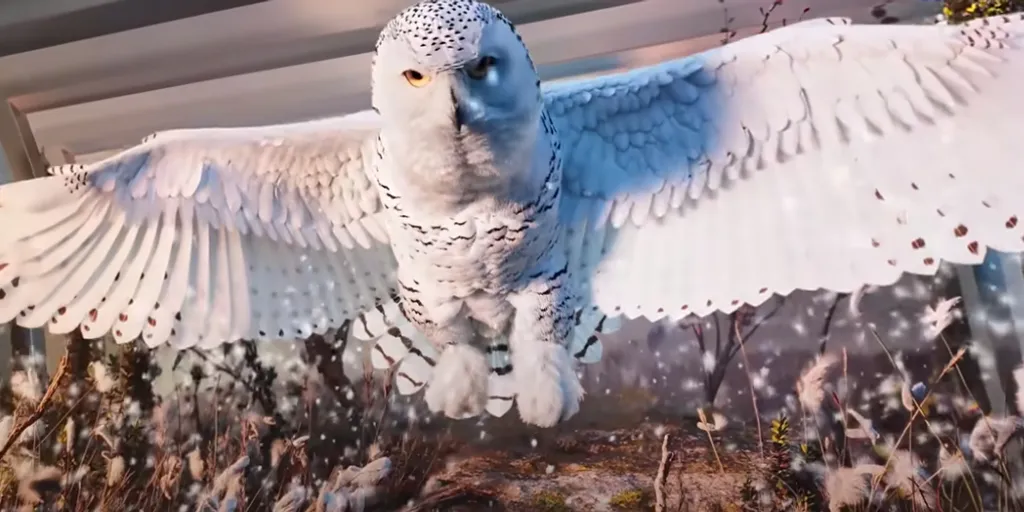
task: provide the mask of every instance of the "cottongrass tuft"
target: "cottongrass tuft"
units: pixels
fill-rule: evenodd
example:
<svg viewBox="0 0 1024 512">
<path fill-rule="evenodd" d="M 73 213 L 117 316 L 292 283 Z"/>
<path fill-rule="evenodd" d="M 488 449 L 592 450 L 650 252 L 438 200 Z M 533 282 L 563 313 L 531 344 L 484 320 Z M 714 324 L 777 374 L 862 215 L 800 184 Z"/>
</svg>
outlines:
<svg viewBox="0 0 1024 512">
<path fill-rule="evenodd" d="M 122 479 L 124 476 L 126 467 L 124 458 L 120 455 L 112 457 L 103 456 L 107 460 L 108 466 L 106 480 L 106 485 L 109 487 L 114 487 L 120 484 Z"/>
<path fill-rule="evenodd" d="M 896 450 L 890 454 L 890 461 L 888 465 L 888 470 L 884 475 L 883 480 L 889 489 L 894 489 L 902 498 L 910 498 L 916 505 L 925 507 L 930 510 L 934 507 L 934 494 L 927 484 L 928 476 L 924 472 L 921 464 L 914 454 L 906 450 Z"/>
<path fill-rule="evenodd" d="M 961 303 L 961 299 L 959 296 L 941 300 L 934 306 L 926 306 L 920 318 L 921 323 L 925 325 L 925 330 L 924 335 L 927 340 L 932 340 L 936 338 L 958 317 L 959 312 L 955 307 Z"/>
<path fill-rule="evenodd" d="M 310 492 L 304 487 L 293 481 L 291 489 L 280 498 L 274 505 L 273 512 L 301 512 L 307 501 Z"/>
<path fill-rule="evenodd" d="M 205 470 L 205 463 L 199 449 L 197 448 L 188 453 L 187 457 L 188 463 L 188 469 L 192 479 L 197 481 L 202 480 Z"/>
<path fill-rule="evenodd" d="M 970 435 L 969 442 L 970 451 L 975 461 L 982 462 L 992 461 L 1000 457 L 1007 443 L 1021 431 L 1021 420 L 1014 416 L 1005 417 L 985 416 L 977 421 Z"/>
<path fill-rule="evenodd" d="M 37 504 L 43 502 L 43 494 L 57 490 L 62 486 L 62 473 L 57 467 L 40 465 L 32 461 L 24 461 L 14 467 L 15 477 L 19 483 L 18 490 L 18 496 L 27 504 Z"/>
<path fill-rule="evenodd" d="M 1021 365 L 1013 370 L 1013 378 L 1016 386 L 1015 401 L 1018 415 L 1024 415 L 1024 365 Z"/>
<path fill-rule="evenodd" d="M 844 507 L 856 505 L 867 499 L 870 479 L 883 474 L 885 470 L 884 466 L 873 464 L 861 464 L 854 467 L 841 467 L 828 471 L 825 478 L 825 490 L 828 497 L 831 512 L 838 512 Z"/>
<path fill-rule="evenodd" d="M 198 510 L 202 512 L 212 511 L 223 512 L 235 510 L 240 497 L 242 486 L 241 478 L 245 469 L 250 463 L 249 457 L 242 456 L 218 475 L 214 480 L 211 488 L 203 492 Z"/>
<path fill-rule="evenodd" d="M 32 370 L 22 370 L 13 373 L 10 379 L 11 390 L 14 396 L 32 405 L 34 405 L 40 401 L 44 391 L 42 382 L 39 378 L 38 373 Z"/>
<path fill-rule="evenodd" d="M 95 387 L 98 392 L 102 394 L 106 394 L 113 390 L 116 385 L 116 381 L 111 375 L 106 365 L 100 361 L 92 361 L 89 366 L 89 370 L 92 376 Z"/>
<path fill-rule="evenodd" d="M 939 469 L 940 477 L 946 481 L 954 481 L 960 478 L 970 470 L 966 459 L 963 453 L 955 448 L 951 449 L 943 445 L 940 447 L 939 460 Z"/>
<path fill-rule="evenodd" d="M 823 384 L 829 370 L 837 361 L 836 355 L 828 354 L 823 354 L 816 359 L 801 375 L 797 383 L 797 390 L 799 401 L 806 413 L 811 414 L 815 413 L 820 409 L 825 396 Z"/>
</svg>

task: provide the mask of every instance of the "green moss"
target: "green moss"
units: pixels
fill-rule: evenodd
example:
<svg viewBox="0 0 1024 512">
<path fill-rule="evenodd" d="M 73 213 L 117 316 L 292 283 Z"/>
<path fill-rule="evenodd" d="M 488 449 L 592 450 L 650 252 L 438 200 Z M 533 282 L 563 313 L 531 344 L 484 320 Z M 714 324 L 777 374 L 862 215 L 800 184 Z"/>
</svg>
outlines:
<svg viewBox="0 0 1024 512">
<path fill-rule="evenodd" d="M 621 492 L 611 497 L 609 503 L 612 507 L 623 510 L 639 510 L 646 504 L 649 498 L 647 491 L 643 489 L 634 489 Z"/>
<path fill-rule="evenodd" d="M 950 23 L 958 23 L 982 17 L 1001 15 L 1024 10 L 1024 0 L 946 0 L 943 9 L 943 13 Z"/>
<path fill-rule="evenodd" d="M 554 491 L 544 491 L 534 496 L 533 500 L 533 504 L 539 512 L 570 512 L 571 508 L 566 504 L 564 495 Z"/>
</svg>

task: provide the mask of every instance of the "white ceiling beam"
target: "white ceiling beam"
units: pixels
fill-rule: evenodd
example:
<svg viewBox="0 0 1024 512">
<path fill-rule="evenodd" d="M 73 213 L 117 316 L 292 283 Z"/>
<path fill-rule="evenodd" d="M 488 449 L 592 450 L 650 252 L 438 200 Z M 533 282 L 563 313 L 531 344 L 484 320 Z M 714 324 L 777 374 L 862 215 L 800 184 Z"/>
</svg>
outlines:
<svg viewBox="0 0 1024 512">
<path fill-rule="evenodd" d="M 64 14 L 114 2 L 120 0 L 8 0 L 0 4 L 0 24 L 5 26 L 32 21 L 53 16 Z"/>
<path fill-rule="evenodd" d="M 396 13 L 417 0 L 376 0 L 369 2 L 326 0 L 272 0 L 265 2 L 201 15 L 7 56 L 0 57 L 0 92 L 26 112 L 245 73 L 354 55 L 372 50 L 380 28 Z M 561 15 L 638 0 L 505 0 L 497 4 L 512 18 L 532 20 L 546 12 Z"/>
<path fill-rule="evenodd" d="M 180 80 L 243 69 L 257 60 L 272 63 L 279 59 L 296 57 L 290 54 L 296 44 L 314 42 L 331 35 L 341 37 L 372 28 L 412 0 L 381 0 L 363 6 L 356 2 L 313 0 L 276 0 L 108 35 L 0 58 L 0 87 L 22 110 L 31 111 L 40 105 L 73 102 L 82 97 L 109 97 L 109 91 L 130 89 L 148 84 L 160 87 Z M 333 41 L 337 45 L 345 46 L 345 41 Z"/>
<path fill-rule="evenodd" d="M 369 108 L 369 74 L 371 53 L 354 55 L 181 85 L 31 113 L 28 117 L 38 140 L 44 144 L 59 144 L 77 153 L 88 153 L 134 143 L 153 131 L 180 127 L 231 126 L 287 122 L 346 113 Z M 621 52 L 706 36 L 701 42 L 683 46 L 686 54 L 718 43 L 716 35 L 723 22 L 722 4 L 715 0 L 683 1 L 675 0 L 646 0 L 642 2 L 522 25 L 518 27 L 545 79 L 635 65 L 641 62 L 623 60 Z M 873 0 L 816 0 L 812 14 L 816 16 L 847 15 L 868 23 Z M 734 27 L 746 27 L 755 33 L 763 18 L 757 8 L 765 4 L 764 0 L 728 0 L 729 12 Z M 787 0 L 771 19 L 775 21 L 798 19 L 805 3 Z M 361 23 L 371 24 L 369 14 Z"/>
</svg>

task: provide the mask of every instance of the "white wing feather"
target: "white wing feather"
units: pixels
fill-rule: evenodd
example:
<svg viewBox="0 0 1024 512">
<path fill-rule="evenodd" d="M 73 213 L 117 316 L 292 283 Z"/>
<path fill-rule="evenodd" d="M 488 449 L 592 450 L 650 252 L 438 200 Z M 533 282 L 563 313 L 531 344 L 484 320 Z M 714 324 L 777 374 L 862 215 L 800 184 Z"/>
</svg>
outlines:
<svg viewBox="0 0 1024 512">
<path fill-rule="evenodd" d="M 975 21 L 961 26 L 857 26 L 840 19 L 814 20 L 739 41 L 701 54 L 620 74 L 548 87 L 545 100 L 565 152 L 563 215 L 570 242 L 569 257 L 592 304 L 610 314 L 656 318 L 734 310 L 745 302 L 756 306 L 775 293 L 786 294 L 797 289 L 851 291 L 863 284 L 891 284 L 903 272 L 934 274 L 941 259 L 967 264 L 981 263 L 987 246 L 1002 251 L 1023 251 L 1024 167 L 1018 160 L 1024 127 L 1024 102 L 1019 97 L 1024 78 L 1024 17 L 1016 15 Z"/>
<path fill-rule="evenodd" d="M 377 192 L 368 173 L 376 154 L 377 117 L 361 114 L 304 123 L 248 128 L 177 130 L 157 133 L 134 147 L 94 164 L 55 167 L 50 176 L 0 187 L 0 323 L 16 318 L 19 324 L 64 333 L 80 327 L 86 338 L 97 338 L 109 332 L 122 344 L 140 337 L 152 347 L 167 342 L 177 347 L 210 346 L 237 339 L 301 338 L 323 332 L 390 298 L 395 264 L 379 214 Z"/>
</svg>

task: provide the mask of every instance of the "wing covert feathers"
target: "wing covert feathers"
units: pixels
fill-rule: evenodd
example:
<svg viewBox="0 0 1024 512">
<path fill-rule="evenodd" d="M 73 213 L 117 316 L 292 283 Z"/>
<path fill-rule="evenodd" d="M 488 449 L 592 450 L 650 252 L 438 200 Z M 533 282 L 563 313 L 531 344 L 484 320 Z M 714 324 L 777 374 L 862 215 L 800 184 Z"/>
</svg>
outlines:
<svg viewBox="0 0 1024 512">
<path fill-rule="evenodd" d="M 981 263 L 987 247 L 1003 251 L 1023 251 L 1024 169 L 1017 158 L 1024 125 L 1024 105 L 1019 92 L 1024 80 L 1024 15 L 976 20 L 960 26 L 858 26 L 841 19 L 813 20 L 749 38 L 695 56 L 629 72 L 549 87 L 544 98 L 566 152 L 562 209 L 571 242 L 567 249 L 591 304 L 612 315 L 680 318 L 692 313 L 731 312 L 744 303 L 758 305 L 772 295 L 823 288 L 849 292 L 863 284 L 890 285 L 904 272 L 933 274 L 942 260 L 965 264 Z"/>
<path fill-rule="evenodd" d="M 149 137 L 143 143 L 95 164 L 56 167 L 47 177 L 0 186 L 0 221 L 6 228 L 0 235 L 0 323 L 14 319 L 26 327 L 47 327 L 54 333 L 67 333 L 79 327 L 87 339 L 110 333 L 119 344 L 140 338 L 151 346 L 169 343 L 176 347 L 209 347 L 237 339 L 305 338 L 333 327 L 384 300 L 392 294 L 394 262 L 378 212 L 379 202 L 365 169 L 375 155 L 376 131 L 373 120 L 366 117 L 254 128 L 168 131 Z"/>
</svg>

